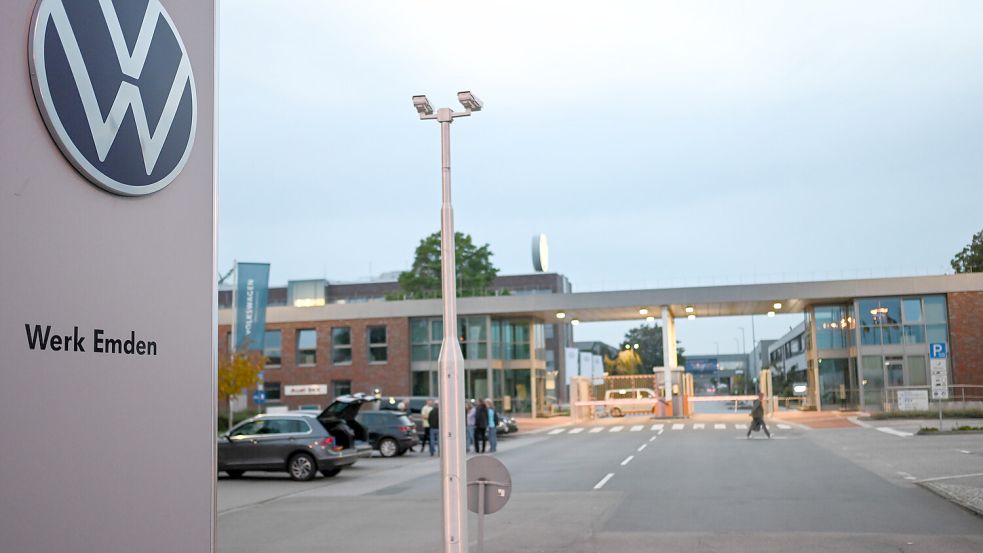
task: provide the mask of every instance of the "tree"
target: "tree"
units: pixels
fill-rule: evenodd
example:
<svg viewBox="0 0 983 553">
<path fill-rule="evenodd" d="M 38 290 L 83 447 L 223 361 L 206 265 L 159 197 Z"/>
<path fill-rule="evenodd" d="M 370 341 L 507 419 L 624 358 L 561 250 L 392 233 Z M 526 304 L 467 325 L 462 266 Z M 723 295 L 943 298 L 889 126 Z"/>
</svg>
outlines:
<svg viewBox="0 0 983 553">
<path fill-rule="evenodd" d="M 490 295 L 489 288 L 498 273 L 498 269 L 491 263 L 492 252 L 488 243 L 479 247 L 475 245 L 470 235 L 457 232 L 455 236 L 455 252 L 457 276 L 457 296 Z M 441 297 L 441 255 L 440 232 L 438 231 L 422 239 L 416 250 L 412 268 L 400 274 L 398 281 L 404 296 L 415 299 Z"/>
<path fill-rule="evenodd" d="M 973 236 L 971 243 L 968 245 L 951 260 L 951 265 L 956 273 L 962 273 L 983 272 L 983 229 Z"/>
<path fill-rule="evenodd" d="M 266 362 L 266 357 L 242 348 L 227 357 L 220 358 L 218 370 L 218 392 L 225 400 L 228 407 L 228 425 L 230 430 L 233 424 L 232 398 L 241 393 L 243 389 L 251 388 L 260 382 L 259 375 Z"/>
<path fill-rule="evenodd" d="M 662 337 L 662 327 L 655 325 L 650 326 L 644 325 L 630 329 L 625 336 L 619 348 L 623 351 L 627 348 L 637 351 L 640 361 L 640 373 L 650 374 L 653 367 L 659 367 L 664 366 L 664 361 Z M 684 350 L 677 342 L 677 366 L 684 366 L 683 356 Z M 637 343 L 638 347 L 634 348 Z"/>
<path fill-rule="evenodd" d="M 608 359 L 606 356 L 603 360 L 606 371 L 609 375 L 622 375 L 639 374 L 639 368 L 642 367 L 642 361 L 637 351 L 629 348 L 630 349 L 622 349 L 614 359 Z"/>
</svg>

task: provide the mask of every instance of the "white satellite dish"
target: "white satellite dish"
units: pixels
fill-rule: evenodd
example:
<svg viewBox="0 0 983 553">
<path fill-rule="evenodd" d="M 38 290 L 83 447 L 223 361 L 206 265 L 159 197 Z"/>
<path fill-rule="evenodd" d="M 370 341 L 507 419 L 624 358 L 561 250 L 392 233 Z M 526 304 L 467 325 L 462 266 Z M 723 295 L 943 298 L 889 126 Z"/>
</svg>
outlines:
<svg viewBox="0 0 983 553">
<path fill-rule="evenodd" d="M 532 258 L 534 270 L 538 272 L 548 272 L 548 246 L 546 234 L 538 234 L 532 238 Z"/>
</svg>

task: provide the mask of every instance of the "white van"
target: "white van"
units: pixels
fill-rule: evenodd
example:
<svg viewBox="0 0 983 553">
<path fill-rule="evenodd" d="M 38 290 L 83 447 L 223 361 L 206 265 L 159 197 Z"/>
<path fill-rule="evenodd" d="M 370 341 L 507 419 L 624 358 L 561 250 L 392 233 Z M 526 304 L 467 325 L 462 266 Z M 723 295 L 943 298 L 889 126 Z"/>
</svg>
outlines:
<svg viewBox="0 0 983 553">
<path fill-rule="evenodd" d="M 658 395 L 653 389 L 645 388 L 630 388 L 628 389 L 610 389 L 605 392 L 605 402 L 618 401 L 619 403 L 609 405 L 605 405 L 605 411 L 609 416 L 620 417 L 628 413 L 654 413 L 656 405 L 650 401 L 657 399 Z M 645 400 L 648 402 L 636 403 L 632 403 L 627 400 Z"/>
</svg>

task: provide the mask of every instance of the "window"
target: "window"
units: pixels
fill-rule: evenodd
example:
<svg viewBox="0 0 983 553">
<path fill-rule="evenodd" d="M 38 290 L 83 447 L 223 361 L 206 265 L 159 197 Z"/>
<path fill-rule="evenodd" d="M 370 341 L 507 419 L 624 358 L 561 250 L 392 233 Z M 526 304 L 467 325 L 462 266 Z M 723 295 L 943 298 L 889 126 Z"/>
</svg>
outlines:
<svg viewBox="0 0 983 553">
<path fill-rule="evenodd" d="M 301 433 L 306 433 L 311 432 L 310 426 L 304 421 L 296 419 L 266 419 L 264 425 L 258 434 L 278 434 Z"/>
<path fill-rule="evenodd" d="M 905 344 L 920 344 L 925 342 L 925 327 L 921 325 L 904 325 L 904 333 L 903 340 Z"/>
<path fill-rule="evenodd" d="M 266 330 L 264 338 L 264 347 L 263 354 L 266 359 L 266 367 L 279 367 L 281 363 L 281 330 Z"/>
<path fill-rule="evenodd" d="M 261 433 L 265 420 L 258 420 L 243 424 L 232 431 L 230 436 L 240 436 L 255 435 Z"/>
<path fill-rule="evenodd" d="M 905 322 L 910 323 L 918 322 L 922 320 L 921 298 L 907 298 L 902 301 L 903 314 Z"/>
<path fill-rule="evenodd" d="M 263 386 L 266 396 L 267 401 L 277 401 L 281 400 L 281 382 L 264 382 Z"/>
<path fill-rule="evenodd" d="M 368 358 L 370 363 L 383 363 L 387 361 L 387 326 L 371 326 L 367 328 L 368 340 Z"/>
<path fill-rule="evenodd" d="M 333 397 L 336 397 L 351 394 L 351 380 L 333 380 L 332 383 L 332 391 Z"/>
<path fill-rule="evenodd" d="M 332 341 L 332 364 L 349 364 L 352 362 L 351 331 L 350 327 L 337 327 L 332 329 L 331 333 Z"/>
<path fill-rule="evenodd" d="M 301 329 L 297 331 L 296 348 L 296 364 L 302 366 L 316 365 L 316 344 L 317 338 L 315 329 Z"/>
<path fill-rule="evenodd" d="M 906 361 L 907 386 L 927 386 L 928 382 L 926 367 L 925 356 L 907 356 Z"/>
<path fill-rule="evenodd" d="M 929 323 L 947 323 L 946 308 L 946 300 L 944 296 L 926 296 L 924 299 L 924 309 L 925 321 Z"/>
<path fill-rule="evenodd" d="M 885 365 L 887 370 L 889 386 L 895 387 L 904 385 L 903 368 L 902 358 L 899 356 L 889 356 L 885 358 Z"/>
<path fill-rule="evenodd" d="M 468 317 L 459 319 L 459 339 L 463 355 L 465 359 L 487 359 L 487 327 L 485 317 Z"/>
</svg>

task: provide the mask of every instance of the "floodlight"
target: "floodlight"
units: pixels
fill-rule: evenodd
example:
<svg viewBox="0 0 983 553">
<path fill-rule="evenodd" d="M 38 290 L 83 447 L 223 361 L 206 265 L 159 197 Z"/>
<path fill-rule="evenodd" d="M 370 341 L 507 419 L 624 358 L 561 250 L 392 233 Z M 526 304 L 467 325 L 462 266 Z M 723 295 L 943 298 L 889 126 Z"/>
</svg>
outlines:
<svg viewBox="0 0 983 553">
<path fill-rule="evenodd" d="M 557 319 L 563 319 L 566 317 L 566 313 L 564 312 L 557 312 L 555 316 L 556 316 Z"/>
<path fill-rule="evenodd" d="M 463 91 L 458 93 L 458 100 L 465 108 L 471 111 L 479 111 L 483 108 L 483 103 L 469 91 Z"/>
<path fill-rule="evenodd" d="M 412 97 L 413 103 L 417 111 L 421 115 L 429 115 L 433 114 L 433 109 L 429 101 L 425 95 L 418 95 Z"/>
<path fill-rule="evenodd" d="M 694 307 L 692 306 L 686 306 L 685 308 L 685 312 L 688 314 L 693 313 L 694 311 Z"/>
</svg>

